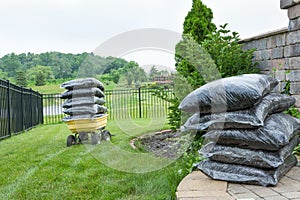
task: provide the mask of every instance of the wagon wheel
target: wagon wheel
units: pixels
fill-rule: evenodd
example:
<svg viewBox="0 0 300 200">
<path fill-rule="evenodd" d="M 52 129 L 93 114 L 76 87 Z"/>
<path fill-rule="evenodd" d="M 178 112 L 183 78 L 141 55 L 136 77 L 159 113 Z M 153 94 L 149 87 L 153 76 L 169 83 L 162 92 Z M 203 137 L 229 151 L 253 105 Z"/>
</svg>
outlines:
<svg viewBox="0 0 300 200">
<path fill-rule="evenodd" d="M 69 147 L 76 143 L 75 136 L 71 135 L 70 134 L 67 138 L 67 147 Z"/>
<path fill-rule="evenodd" d="M 101 133 L 102 137 L 101 136 L 102 140 L 106 141 L 110 141 L 111 137 L 111 133 L 107 130 L 105 130 Z"/>
<path fill-rule="evenodd" d="M 94 145 L 100 143 L 100 134 L 96 133 L 93 133 L 91 138 L 93 146 Z"/>
<path fill-rule="evenodd" d="M 86 141 L 88 140 L 88 134 L 84 132 L 80 132 L 79 135 L 78 140 L 79 138 L 79 142 Z"/>
</svg>

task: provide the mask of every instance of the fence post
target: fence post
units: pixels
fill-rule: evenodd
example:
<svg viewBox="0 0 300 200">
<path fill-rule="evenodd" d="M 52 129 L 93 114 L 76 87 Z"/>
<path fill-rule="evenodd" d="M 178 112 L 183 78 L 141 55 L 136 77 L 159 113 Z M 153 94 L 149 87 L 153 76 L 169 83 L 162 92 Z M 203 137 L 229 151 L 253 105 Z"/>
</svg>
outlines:
<svg viewBox="0 0 300 200">
<path fill-rule="evenodd" d="M 30 109 L 31 107 L 30 112 L 30 127 L 34 126 L 33 125 L 33 119 L 32 121 L 33 113 L 33 101 L 32 103 L 33 100 L 32 95 L 33 97 L 32 92 L 32 88 L 30 88 Z"/>
<path fill-rule="evenodd" d="M 25 129 L 24 120 L 24 109 L 23 94 L 23 87 L 21 87 L 21 93 L 20 91 L 21 95 L 21 101 L 20 99 L 21 103 L 20 101 L 21 107 L 21 113 L 22 117 L 21 121 L 22 125 L 22 131 L 26 130 Z"/>
<path fill-rule="evenodd" d="M 41 114 L 40 112 L 41 115 L 41 121 L 40 119 L 41 124 L 44 124 L 44 109 L 43 105 L 44 95 L 42 94 L 40 94 L 40 99 L 41 103 L 40 101 L 41 111 L 40 110 Z"/>
<path fill-rule="evenodd" d="M 8 124 L 7 123 L 8 127 L 8 133 L 11 138 L 11 111 L 10 96 L 10 83 L 8 79 L 7 81 L 7 105 L 8 103 L 7 110 L 7 120 L 8 118 L 7 122 Z"/>
<path fill-rule="evenodd" d="M 139 118 L 142 118 L 142 111 L 141 108 L 142 110 L 141 101 L 141 89 L 139 86 L 138 90 L 139 100 Z"/>
</svg>

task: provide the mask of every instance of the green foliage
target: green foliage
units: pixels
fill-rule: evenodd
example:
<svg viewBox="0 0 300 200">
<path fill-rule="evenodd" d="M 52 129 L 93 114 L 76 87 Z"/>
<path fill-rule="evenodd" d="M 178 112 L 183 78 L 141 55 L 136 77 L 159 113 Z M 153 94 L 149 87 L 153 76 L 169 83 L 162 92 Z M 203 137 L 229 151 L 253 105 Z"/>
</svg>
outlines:
<svg viewBox="0 0 300 200">
<path fill-rule="evenodd" d="M 299 156 L 300 156 L 300 144 L 294 149 L 293 154 L 295 154 Z"/>
<path fill-rule="evenodd" d="M 109 74 L 112 70 L 117 70 L 125 66 L 128 62 L 126 60 L 119 58 L 112 57 L 108 57 L 106 58 L 107 64 L 103 73 L 105 74 Z"/>
<path fill-rule="evenodd" d="M 147 80 L 147 76 L 144 70 L 139 67 L 138 63 L 132 61 L 129 62 L 121 58 L 109 57 L 103 57 L 92 54 L 94 53 L 70 54 L 66 54 L 58 52 L 45 52 L 47 53 L 36 54 L 30 53 L 26 54 L 24 53 L 17 55 L 13 53 L 3 56 L 0 60 L 0 78 L 10 80 L 14 82 L 18 81 L 19 84 L 26 85 L 21 80 L 17 72 L 20 71 L 25 72 L 27 81 L 30 86 L 42 86 L 45 84 L 62 82 L 55 80 L 69 80 L 77 78 L 94 77 L 102 81 L 102 82 L 118 84 L 121 78 L 130 85 L 134 83 L 137 87 L 143 82 Z"/>
<path fill-rule="evenodd" d="M 133 73 L 129 71 L 128 73 L 127 71 L 126 77 L 128 85 L 131 86 L 133 81 Z"/>
<path fill-rule="evenodd" d="M 211 10 L 204 5 L 200 0 L 195 0 L 192 9 L 186 18 L 184 25 L 184 31 L 183 40 L 177 44 L 175 57 L 176 61 L 176 69 L 178 73 L 187 78 L 188 81 L 194 89 L 210 81 L 224 77 L 225 77 L 248 73 L 259 73 L 259 69 L 255 67 L 252 61 L 254 50 L 243 51 L 239 42 L 240 39 L 237 33 L 226 29 L 227 24 L 223 25 L 217 31 L 215 25 L 211 25 L 212 15 Z M 196 32 L 194 28 L 200 29 Z M 198 24 L 203 22 L 203 25 Z"/>
<path fill-rule="evenodd" d="M 0 69 L 0 79 L 7 79 L 7 73 L 5 72 L 2 71 L 4 70 Z"/>
<path fill-rule="evenodd" d="M 300 119 L 300 113 L 297 108 L 296 108 L 294 106 L 290 107 L 287 111 L 286 109 L 285 114 L 288 114 L 292 116 Z"/>
<path fill-rule="evenodd" d="M 194 40 L 198 43 L 199 43 L 205 39 L 208 34 L 209 34 L 216 29 L 216 27 L 214 23 L 212 23 L 213 15 L 213 13 L 210 8 L 203 4 L 201 0 L 193 0 L 193 4 L 191 9 L 185 19 L 183 27 L 184 28 L 183 35 L 188 34 L 192 35 Z"/>
<path fill-rule="evenodd" d="M 188 81 L 192 86 L 195 89 L 213 80 L 226 77 L 249 73 L 260 73 L 259 69 L 252 63 L 253 50 L 242 51 L 241 44 L 237 43 L 240 39 L 235 31 L 232 33 L 226 29 L 226 23 L 224 26 L 220 26 L 220 29 L 212 33 L 208 34 L 206 39 L 199 44 L 193 40 L 192 36 L 188 35 L 183 36 L 183 40 L 176 45 L 176 68 L 179 74 L 187 78 Z"/>
<path fill-rule="evenodd" d="M 195 89 L 208 82 L 221 78 L 219 71 L 214 61 L 211 57 L 209 53 L 203 48 L 193 39 L 191 35 L 184 35 L 183 40 L 179 42 L 176 46 L 176 57 L 175 55 L 176 63 L 176 70 L 181 76 L 186 78 L 188 83 Z"/>
<path fill-rule="evenodd" d="M 147 81 L 147 77 L 146 73 L 143 68 L 139 67 L 137 67 L 133 72 L 134 78 L 134 82 L 136 83 L 143 82 Z"/>
<path fill-rule="evenodd" d="M 211 21 L 213 16 L 211 10 L 206 7 L 200 0 L 194 0 L 192 9 L 188 14 L 185 20 L 184 25 L 183 39 L 176 46 L 175 56 L 176 64 L 176 69 L 179 74 L 186 79 L 187 82 L 185 86 L 190 86 L 193 90 L 211 81 L 222 78 L 237 75 L 249 73 L 259 73 L 260 71 L 252 62 L 253 54 L 254 50 L 248 50 L 244 51 L 239 43 L 240 39 L 237 33 L 226 29 L 227 24 L 223 25 L 218 30 Z M 198 151 L 201 147 L 202 143 L 201 133 L 195 139 L 188 152 L 183 157 L 186 164 L 183 168 L 188 174 L 193 168 L 195 163 L 199 162 L 202 158 L 199 155 Z M 168 120 L 178 127 L 181 124 L 174 121 L 179 120 L 186 121 L 187 116 L 182 116 L 182 119 L 177 116 L 181 113 L 176 111 L 180 101 L 181 100 L 175 96 L 173 99 L 173 106 L 171 112 L 169 112 L 174 114 L 169 116 L 172 118 Z M 185 93 L 189 90 L 182 89 Z M 175 82 L 176 87 L 177 82 Z"/>
<path fill-rule="evenodd" d="M 113 72 L 111 77 L 113 78 L 111 79 L 116 85 L 118 83 L 120 79 L 120 75 L 118 71 L 113 70 L 112 72 Z"/>
<path fill-rule="evenodd" d="M 157 90 L 154 90 L 153 93 L 156 96 L 166 101 L 171 103 L 171 107 L 170 105 L 168 108 L 170 111 L 168 115 L 168 120 L 169 120 L 168 124 L 170 125 L 171 130 L 175 132 L 177 129 L 181 124 L 181 112 L 178 108 L 179 104 L 179 100 L 178 99 L 174 94 L 174 92 L 172 96 L 169 96 L 167 91 L 165 89 L 161 88 L 157 88 Z"/>
<path fill-rule="evenodd" d="M 298 109 L 293 106 L 291 107 L 285 111 L 284 112 L 284 113 L 300 119 L 300 113 Z M 291 95 L 290 90 L 290 84 L 291 84 L 290 80 L 285 81 L 286 84 L 282 93 L 282 94 Z M 299 155 L 300 157 L 300 144 L 294 149 L 293 154 Z M 284 73 L 288 74 L 291 72 L 288 70 Z M 275 72 L 278 70 L 276 69 L 272 70 Z"/>
<path fill-rule="evenodd" d="M 167 108 L 171 111 L 168 113 L 168 117 L 170 128 L 174 131 L 175 131 L 180 127 L 181 123 L 181 121 L 184 121 L 188 118 L 178 109 L 180 101 L 188 94 L 192 91 L 192 89 L 187 82 L 186 79 L 178 74 L 175 74 L 173 80 L 175 84 L 172 89 L 174 94 L 170 95 L 168 94 L 170 94 L 169 90 L 167 90 L 161 87 L 157 87 L 154 91 L 154 95 L 166 101 L 172 103 L 170 104 L 172 105 Z"/>
<path fill-rule="evenodd" d="M 42 86 L 46 84 L 45 80 L 45 76 L 42 71 L 38 71 L 36 75 L 35 85 L 38 86 Z"/>
<path fill-rule="evenodd" d="M 0 69 L 4 70 L 2 71 L 6 73 L 7 73 L 8 77 L 11 77 L 15 75 L 16 71 L 21 70 L 22 70 L 22 66 L 19 60 L 18 61 L 18 56 L 16 54 L 12 53 L 12 54 L 5 55 L 1 60 L 0 65 L 1 63 Z"/>
<path fill-rule="evenodd" d="M 290 90 L 290 82 L 291 84 L 290 80 L 288 80 L 285 82 L 286 84 L 284 88 L 284 91 L 282 93 L 287 95 L 291 95 Z"/>
<path fill-rule="evenodd" d="M 146 80 L 146 75 L 145 71 L 141 68 L 139 67 L 138 63 L 137 63 L 133 61 L 128 62 L 123 59 L 118 58 L 114 58 L 114 61 L 111 61 L 112 57 L 109 57 L 109 62 L 104 62 L 103 66 L 109 66 L 109 68 L 103 67 L 102 66 L 102 71 L 94 72 L 92 72 L 92 74 L 96 74 L 96 77 L 102 81 L 107 82 L 112 82 L 116 84 L 118 84 L 121 79 L 126 81 L 127 85 L 131 85 L 140 81 L 142 82 Z M 89 73 L 91 73 L 89 69 L 87 67 L 85 71 L 89 71 Z M 102 64 L 98 65 L 99 66 Z"/>
<path fill-rule="evenodd" d="M 185 77 L 188 83 L 184 86 L 181 87 L 183 91 L 188 94 L 185 88 L 188 86 L 192 86 L 194 89 L 204 84 L 206 82 L 203 80 L 212 80 L 218 78 L 218 73 L 215 73 L 216 69 L 215 64 L 210 58 L 210 55 L 199 46 L 200 43 L 208 37 L 206 36 L 216 30 L 216 26 L 212 22 L 213 14 L 210 8 L 203 4 L 201 0 L 193 0 L 193 4 L 191 9 L 185 19 L 183 26 L 183 40 L 179 42 L 176 46 L 175 57 L 176 65 L 176 69 L 179 74 L 183 77 Z M 184 98 L 176 98 L 169 100 L 173 102 L 170 113 L 169 120 L 172 124 L 173 129 L 179 128 L 181 119 L 181 114 L 178 108 L 179 102 Z M 211 72 L 206 73 L 202 73 L 204 69 Z M 174 85 L 178 84 L 176 81 Z M 202 74 L 203 78 L 199 75 Z"/>
<path fill-rule="evenodd" d="M 80 78 L 85 77 L 95 77 L 95 75 L 99 75 L 104 73 L 105 69 L 106 69 L 107 63 L 106 59 L 101 58 L 100 56 L 88 55 L 83 61 L 79 67 L 78 70 L 78 75 L 76 75 Z"/>
<path fill-rule="evenodd" d="M 152 80 L 157 76 L 159 75 L 159 71 L 157 69 L 155 65 L 153 65 L 150 70 L 149 73 L 150 80 L 151 78 Z"/>
<path fill-rule="evenodd" d="M 203 140 L 204 140 L 203 137 L 200 136 L 203 134 L 197 134 L 194 139 L 193 141 L 185 153 L 183 154 L 182 161 L 181 171 L 186 174 L 187 174 L 191 173 L 194 169 L 196 164 L 203 160 L 203 157 L 200 156 L 198 152 L 198 150 L 202 148 Z M 190 134 L 192 134 L 191 132 Z"/>
<path fill-rule="evenodd" d="M 170 125 L 172 130 L 175 131 L 176 131 L 177 128 L 180 127 L 181 123 L 181 112 L 178 108 L 179 104 L 179 102 L 177 98 L 173 98 L 175 99 L 169 99 L 169 102 L 173 104 L 170 106 L 169 107 L 170 113 L 168 115 L 169 125 Z"/>
<path fill-rule="evenodd" d="M 119 70 L 114 70 L 111 72 L 112 80 L 114 83 L 118 83 L 120 80 L 121 79 L 126 80 L 128 85 L 132 85 L 133 81 L 135 83 L 146 81 L 147 78 L 146 75 L 145 71 L 141 68 L 139 67 L 138 63 L 134 62 L 135 61 L 129 61 L 124 67 L 117 69 Z"/>
<path fill-rule="evenodd" d="M 180 75 L 186 78 L 187 82 L 194 90 L 208 82 L 221 78 L 243 74 L 252 73 L 258 73 L 261 71 L 252 63 L 253 53 L 254 50 L 249 50 L 243 51 L 239 42 L 240 38 L 236 32 L 231 33 L 231 31 L 227 30 L 225 25 L 220 27 L 220 29 L 208 34 L 204 40 L 199 43 L 193 39 L 193 35 L 184 35 L 183 40 L 178 43 L 176 47 L 176 53 L 175 57 L 176 61 L 176 69 Z"/>
<path fill-rule="evenodd" d="M 46 52 L 48 53 L 36 54 L 30 53 L 24 54 L 24 53 L 17 55 L 13 53 L 3 56 L 0 60 L 0 68 L 5 72 L 7 72 L 8 78 L 14 78 L 16 75 L 16 71 L 19 70 L 27 71 L 28 70 L 39 65 L 44 66 L 51 66 L 51 70 L 54 72 L 55 78 L 71 77 L 73 72 L 78 69 L 78 67 L 86 56 L 86 53 L 76 55 L 70 54 L 64 54 L 57 52 Z"/>
<path fill-rule="evenodd" d="M 203 4 L 201 0 L 193 0 L 193 4 L 191 9 L 185 19 L 183 26 L 183 40 L 179 42 L 176 46 L 175 57 L 176 65 L 176 69 L 178 73 L 187 78 L 188 82 L 195 88 L 204 84 L 206 81 L 199 79 L 200 73 L 202 74 L 203 69 L 215 69 L 214 64 L 211 60 L 210 57 L 199 45 L 202 41 L 206 39 L 209 34 L 216 30 L 216 26 L 212 22 L 213 14 L 210 8 Z M 209 74 L 215 74 L 214 72 Z"/>
<path fill-rule="evenodd" d="M 54 77 L 52 69 L 50 66 L 42 66 L 38 65 L 36 66 L 31 68 L 27 70 L 27 72 L 28 80 L 32 82 L 37 82 L 37 78 L 41 79 L 42 77 L 43 81 L 42 82 L 50 81 L 54 79 Z M 39 81 L 41 81 L 40 79 Z"/>
<path fill-rule="evenodd" d="M 214 28 L 209 28 L 198 25 L 198 28 L 203 30 L 194 31 L 192 24 L 196 24 L 200 21 L 209 25 L 212 18 L 212 14 L 209 14 L 210 9 L 206 10 L 207 6 L 204 6 L 202 16 L 200 11 L 203 6 L 201 1 L 194 1 L 192 10 L 188 15 L 184 24 L 184 32 L 183 39 L 176 46 L 175 58 L 176 62 L 176 71 L 183 77 L 185 77 L 189 85 L 194 89 L 198 88 L 208 82 L 225 77 L 249 73 L 260 73 L 259 69 L 252 63 L 253 53 L 254 50 L 243 51 L 239 42 L 240 38 L 236 32 L 230 33 L 232 32 L 226 29 L 227 24 L 219 27 L 221 28 L 217 30 Z M 180 118 L 174 115 L 172 122 Z M 192 12 L 197 8 L 199 12 L 195 14 Z M 180 104 L 174 100 L 174 105 Z M 196 2 L 200 5 L 196 6 Z M 175 113 L 177 112 L 173 111 L 171 112 Z M 206 16 L 211 16 L 210 18 Z"/>
<path fill-rule="evenodd" d="M 227 24 L 222 26 L 217 30 L 210 34 L 208 34 L 206 39 L 202 43 L 201 41 L 201 46 L 209 53 L 211 57 L 215 62 L 222 77 L 228 77 L 230 76 L 250 73 L 260 73 L 260 70 L 255 65 L 252 61 L 254 49 L 250 50 L 242 50 L 241 46 L 243 45 L 239 44 L 240 39 L 238 33 L 232 32 L 226 28 Z"/>
<path fill-rule="evenodd" d="M 58 52 L 45 52 L 47 53 L 35 54 L 31 53 L 25 54 L 24 53 L 17 55 L 13 53 L 3 56 L 0 60 L 0 78 L 4 79 L 8 79 L 14 82 L 18 81 L 22 85 L 19 75 L 17 75 L 17 71 L 21 71 L 25 73 L 29 85 L 33 86 L 37 85 L 40 86 L 51 83 L 62 83 L 58 80 L 69 80 L 77 78 L 94 77 L 104 82 L 114 82 L 116 85 L 122 77 L 126 80 L 129 85 L 135 84 L 138 85 L 147 80 L 147 76 L 144 70 L 135 62 L 129 62 L 121 58 L 109 57 L 103 57 L 92 54 L 94 53 L 70 54 L 66 54 Z M 128 72 L 130 76 L 126 76 Z"/>
<path fill-rule="evenodd" d="M 26 73 L 23 71 L 17 71 L 16 74 L 16 84 L 23 87 L 27 87 L 27 82 Z"/>
<path fill-rule="evenodd" d="M 296 106 L 294 106 L 290 107 L 287 111 L 286 109 L 285 113 L 297 118 L 300 118 L 300 113 L 297 108 L 294 107 Z M 291 84 L 290 80 L 288 80 L 284 83 L 286 83 L 283 91 L 282 94 L 291 95 L 290 90 L 290 84 Z M 287 72 L 285 73 L 289 73 L 291 72 Z"/>
<path fill-rule="evenodd" d="M 33 71 L 35 71 L 35 67 L 40 66 L 47 66 L 51 69 L 53 78 L 58 79 L 73 79 L 79 77 L 93 77 L 108 73 L 114 70 L 117 70 L 124 67 L 128 62 L 125 60 L 120 58 L 108 57 L 106 58 L 94 55 L 93 53 L 71 54 L 70 53 L 66 54 L 58 52 L 45 52 L 47 53 L 36 54 L 30 53 L 24 54 L 24 53 L 17 55 L 13 53 L 3 56 L 0 60 L 0 77 L 4 77 L 7 79 L 14 79 L 16 76 L 16 71 L 19 70 L 25 71 L 29 75 L 28 80 L 34 82 L 34 77 L 37 75 L 32 75 Z M 45 73 L 47 83 L 50 81 Z"/>
</svg>

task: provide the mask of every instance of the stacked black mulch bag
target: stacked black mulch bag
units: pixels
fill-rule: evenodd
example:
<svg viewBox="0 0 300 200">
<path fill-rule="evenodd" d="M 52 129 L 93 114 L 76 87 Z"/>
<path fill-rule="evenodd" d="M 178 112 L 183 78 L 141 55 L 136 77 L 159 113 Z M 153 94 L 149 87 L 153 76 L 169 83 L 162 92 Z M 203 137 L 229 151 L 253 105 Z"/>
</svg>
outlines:
<svg viewBox="0 0 300 200">
<path fill-rule="evenodd" d="M 69 81 L 62 84 L 61 87 L 68 90 L 61 94 L 61 99 L 66 99 L 62 106 L 64 109 L 64 113 L 69 115 L 62 120 L 83 119 L 88 119 L 96 117 L 100 117 L 107 112 L 107 108 L 104 106 L 105 102 L 105 96 L 104 91 L 105 91 L 104 87 L 102 83 L 96 79 L 92 78 L 87 78 L 83 79 L 78 79 Z"/>
<path fill-rule="evenodd" d="M 220 180 L 266 186 L 275 186 L 281 178 L 297 163 L 297 159 L 292 155 L 292 151 L 299 144 L 300 121 L 292 116 L 281 113 L 295 104 L 295 98 L 286 95 L 270 93 L 278 84 L 278 80 L 266 75 L 252 74 L 246 74 L 238 76 L 226 78 L 211 82 L 199 88 L 188 95 L 184 98 L 179 107 L 182 111 L 194 113 L 181 128 L 183 132 L 192 130 L 201 131 L 206 130 L 205 138 L 208 142 L 198 151 L 207 159 L 197 164 L 197 168 L 212 178 Z"/>
</svg>

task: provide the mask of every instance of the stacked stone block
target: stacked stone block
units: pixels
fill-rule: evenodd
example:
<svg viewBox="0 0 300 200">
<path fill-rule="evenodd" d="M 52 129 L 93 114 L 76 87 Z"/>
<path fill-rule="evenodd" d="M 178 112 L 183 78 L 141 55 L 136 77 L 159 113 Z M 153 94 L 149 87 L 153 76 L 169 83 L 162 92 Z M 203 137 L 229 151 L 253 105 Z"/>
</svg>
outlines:
<svg viewBox="0 0 300 200">
<path fill-rule="evenodd" d="M 281 0 L 281 8 L 284 9 L 288 9 L 289 25 L 288 29 L 289 33 L 287 35 L 287 45 L 285 49 L 285 54 L 287 58 L 288 56 L 288 67 L 291 71 L 291 72 L 287 74 L 287 80 L 291 81 L 291 86 L 290 93 L 295 96 L 297 100 L 296 105 L 296 107 L 300 108 L 300 1 L 298 0 Z"/>
<path fill-rule="evenodd" d="M 281 9 L 287 9 L 287 13 L 289 20 L 289 24 L 288 28 L 285 28 L 268 33 L 258 36 L 247 39 L 241 41 L 245 50 L 255 48 L 254 57 L 253 62 L 257 62 L 259 67 L 264 74 L 268 74 L 272 75 L 280 81 L 280 83 L 274 92 L 283 92 L 286 86 L 286 82 L 290 82 L 290 94 L 298 100 L 295 105 L 300 111 L 300 40 L 300 0 L 281 0 L 280 5 Z"/>
<path fill-rule="evenodd" d="M 245 40 L 241 41 L 245 50 L 251 49 L 255 49 L 253 61 L 257 63 L 262 73 L 271 75 L 278 79 L 280 83 L 276 89 L 276 92 L 281 92 L 284 90 L 286 83 L 286 70 L 288 69 L 287 60 L 285 57 L 285 50 L 286 40 L 288 29 L 281 29 L 274 32 L 266 34 Z"/>
</svg>

